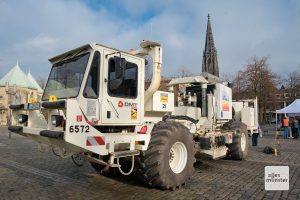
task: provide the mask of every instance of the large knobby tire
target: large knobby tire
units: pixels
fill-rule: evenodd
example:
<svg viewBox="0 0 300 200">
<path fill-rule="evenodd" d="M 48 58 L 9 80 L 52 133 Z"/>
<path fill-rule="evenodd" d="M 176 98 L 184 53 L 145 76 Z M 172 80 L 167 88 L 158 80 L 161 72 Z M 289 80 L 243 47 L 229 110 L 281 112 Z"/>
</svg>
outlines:
<svg viewBox="0 0 300 200">
<path fill-rule="evenodd" d="M 232 159 L 235 160 L 243 160 L 247 157 L 248 151 L 248 133 L 246 128 L 242 125 L 239 127 L 235 127 L 234 132 L 233 138 L 233 142 L 227 146 L 229 147 L 229 148 L 227 157 Z"/>
<path fill-rule="evenodd" d="M 156 125 L 151 134 L 151 139 L 147 151 L 142 152 L 138 159 L 138 171 L 142 176 L 144 180 L 149 186 L 164 189 L 174 189 L 184 184 L 190 178 L 193 173 L 194 169 L 193 165 L 196 160 L 195 157 L 195 151 L 193 137 L 187 128 L 181 124 L 173 121 L 168 121 L 164 122 L 160 122 Z"/>
</svg>

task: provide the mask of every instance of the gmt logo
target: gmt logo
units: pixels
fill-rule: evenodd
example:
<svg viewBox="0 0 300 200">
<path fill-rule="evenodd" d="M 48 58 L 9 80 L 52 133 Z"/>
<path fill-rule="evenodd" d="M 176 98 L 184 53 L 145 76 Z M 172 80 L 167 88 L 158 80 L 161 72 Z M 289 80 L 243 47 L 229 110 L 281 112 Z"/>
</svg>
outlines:
<svg viewBox="0 0 300 200">
<path fill-rule="evenodd" d="M 124 103 L 125 107 L 137 107 L 137 103 L 134 103 L 126 102 Z"/>
<path fill-rule="evenodd" d="M 120 107 L 120 108 L 124 106 L 125 107 L 137 107 L 138 103 L 124 102 L 120 100 L 118 103 L 118 107 Z"/>
</svg>

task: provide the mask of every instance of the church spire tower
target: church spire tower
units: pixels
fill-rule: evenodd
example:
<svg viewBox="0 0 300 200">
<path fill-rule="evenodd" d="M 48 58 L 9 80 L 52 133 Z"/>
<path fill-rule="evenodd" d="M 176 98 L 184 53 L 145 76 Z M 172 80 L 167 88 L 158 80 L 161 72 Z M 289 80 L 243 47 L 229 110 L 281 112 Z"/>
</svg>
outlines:
<svg viewBox="0 0 300 200">
<path fill-rule="evenodd" d="M 217 56 L 217 51 L 215 47 L 212 31 L 210 19 L 210 15 L 208 13 L 208 19 L 206 35 L 205 48 L 203 52 L 202 68 L 202 72 L 206 72 L 214 75 L 218 77 L 219 77 L 219 70 Z"/>
</svg>

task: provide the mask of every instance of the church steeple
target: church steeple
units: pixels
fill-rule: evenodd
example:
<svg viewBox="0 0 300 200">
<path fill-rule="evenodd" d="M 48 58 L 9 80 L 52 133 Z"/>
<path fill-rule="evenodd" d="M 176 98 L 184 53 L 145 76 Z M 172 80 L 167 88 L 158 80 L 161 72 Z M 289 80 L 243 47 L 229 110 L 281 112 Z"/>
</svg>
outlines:
<svg viewBox="0 0 300 200">
<path fill-rule="evenodd" d="M 215 47 L 212 31 L 210 19 L 210 15 L 208 13 L 208 19 L 206 35 L 205 48 L 203 52 L 202 71 L 202 72 L 206 72 L 214 75 L 218 77 L 219 77 L 219 70 L 217 56 L 217 51 Z"/>
</svg>

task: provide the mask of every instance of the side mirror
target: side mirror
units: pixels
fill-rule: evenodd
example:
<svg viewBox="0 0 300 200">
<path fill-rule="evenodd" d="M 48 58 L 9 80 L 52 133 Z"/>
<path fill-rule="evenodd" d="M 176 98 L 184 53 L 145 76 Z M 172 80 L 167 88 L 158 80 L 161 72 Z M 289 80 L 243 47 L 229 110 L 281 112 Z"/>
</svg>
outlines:
<svg viewBox="0 0 300 200">
<path fill-rule="evenodd" d="M 123 78 L 126 65 L 126 61 L 125 58 L 117 57 L 116 56 L 114 57 L 115 63 L 115 78 L 118 79 Z"/>
</svg>

